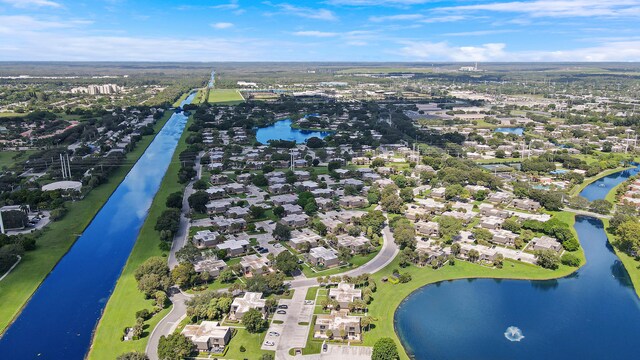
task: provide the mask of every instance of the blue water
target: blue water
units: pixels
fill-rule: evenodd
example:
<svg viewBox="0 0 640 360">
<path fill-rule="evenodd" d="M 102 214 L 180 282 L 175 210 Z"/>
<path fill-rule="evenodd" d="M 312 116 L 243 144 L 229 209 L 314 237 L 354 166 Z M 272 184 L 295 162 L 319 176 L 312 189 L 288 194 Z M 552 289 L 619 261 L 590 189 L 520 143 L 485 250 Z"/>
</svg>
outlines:
<svg viewBox="0 0 640 360">
<path fill-rule="evenodd" d="M 173 114 L 169 120 L 90 224 L 37 290 L 22 312 L 0 340 L 0 359 L 83 359 L 89 348 L 92 333 L 130 253 L 154 196 L 166 171 L 187 120 L 183 114 Z M 196 93 L 187 98 L 180 106 L 190 103 Z"/>
<path fill-rule="evenodd" d="M 640 301 L 635 293 L 627 272 L 609 245 L 601 221 L 593 218 L 577 216 L 575 227 L 587 258 L 587 264 L 570 276 L 558 280 L 542 281 L 498 280 L 486 279 L 449 281 L 423 287 L 408 297 L 397 310 L 395 316 L 395 327 L 402 342 L 415 359 L 636 359 L 640 349 Z M 611 175 L 588 186 L 581 194 L 590 200 L 603 198 L 610 189 L 639 171 L 635 169 Z M 509 341 L 504 334 L 510 326 L 519 327 L 524 337 L 518 342 Z"/>
<path fill-rule="evenodd" d="M 507 134 L 515 134 L 519 136 L 522 136 L 524 132 L 524 128 L 518 127 L 499 127 L 494 130 L 495 132 L 499 132 Z"/>
<path fill-rule="evenodd" d="M 332 132 L 303 130 L 291 128 L 292 121 L 289 118 L 284 120 L 280 120 L 269 126 L 258 129 L 256 135 L 257 141 L 263 144 L 267 144 L 269 140 L 280 140 L 295 141 L 298 143 L 303 143 L 308 139 L 312 137 L 316 137 L 323 139 Z"/>
</svg>

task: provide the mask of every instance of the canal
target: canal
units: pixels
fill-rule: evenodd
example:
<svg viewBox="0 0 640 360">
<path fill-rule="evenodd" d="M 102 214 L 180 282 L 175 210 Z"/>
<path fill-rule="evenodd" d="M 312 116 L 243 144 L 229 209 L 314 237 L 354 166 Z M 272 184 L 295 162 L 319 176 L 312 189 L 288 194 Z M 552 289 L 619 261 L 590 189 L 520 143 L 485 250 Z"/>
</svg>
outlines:
<svg viewBox="0 0 640 360">
<path fill-rule="evenodd" d="M 21 313 L 0 340 L 0 359 L 83 359 L 89 349 L 92 333 L 132 249 L 150 206 L 162 180 L 187 121 L 187 117 L 177 112 L 168 121 L 89 225 L 36 291 Z M 195 96 L 195 92 L 186 98 L 180 105 L 189 104 Z"/>
<path fill-rule="evenodd" d="M 575 226 L 588 263 L 571 275 L 561 279 L 545 281 L 502 280 L 484 279 L 448 281 L 426 286 L 411 294 L 398 308 L 395 315 L 395 328 L 403 344 L 414 359 L 620 359 L 636 358 L 640 348 L 637 337 L 640 332 L 640 301 L 636 295 L 627 272 L 609 244 L 601 221 L 593 218 L 577 216 Z M 610 175 L 587 186 L 580 194 L 590 200 L 601 199 L 614 187 L 638 172 L 637 168 Z M 520 341 L 510 341 L 505 333 L 511 327 L 524 336 Z"/>
</svg>

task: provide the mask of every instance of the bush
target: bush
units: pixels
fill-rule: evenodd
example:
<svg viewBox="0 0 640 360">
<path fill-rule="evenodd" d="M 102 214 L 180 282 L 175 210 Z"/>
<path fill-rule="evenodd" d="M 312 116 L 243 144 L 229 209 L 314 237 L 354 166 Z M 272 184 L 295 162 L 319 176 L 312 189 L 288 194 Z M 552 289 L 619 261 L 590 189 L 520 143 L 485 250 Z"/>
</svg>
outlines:
<svg viewBox="0 0 640 360">
<path fill-rule="evenodd" d="M 240 352 L 246 352 L 246 349 L 242 344 L 239 349 Z"/>
<path fill-rule="evenodd" d="M 135 315 L 137 320 L 139 318 L 145 320 L 149 319 L 151 314 L 150 313 L 147 309 L 144 309 L 137 311 Z"/>
<path fill-rule="evenodd" d="M 567 266 L 575 267 L 579 267 L 581 263 L 581 262 L 580 258 L 573 254 L 569 253 L 565 253 L 562 257 L 561 259 L 561 263 Z"/>
</svg>

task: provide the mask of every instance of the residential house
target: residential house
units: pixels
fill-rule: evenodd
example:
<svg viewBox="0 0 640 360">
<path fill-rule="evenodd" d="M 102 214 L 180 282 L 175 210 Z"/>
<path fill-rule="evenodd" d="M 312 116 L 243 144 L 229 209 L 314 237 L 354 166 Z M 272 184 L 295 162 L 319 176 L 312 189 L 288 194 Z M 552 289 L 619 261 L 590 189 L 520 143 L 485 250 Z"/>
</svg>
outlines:
<svg viewBox="0 0 640 360">
<path fill-rule="evenodd" d="M 235 257 L 241 255 L 245 253 L 249 250 L 250 244 L 247 240 L 228 240 L 216 245 L 216 249 L 221 250 L 226 250 L 229 257 Z"/>
<path fill-rule="evenodd" d="M 270 271 L 271 261 L 266 257 L 260 257 L 255 254 L 251 254 L 242 257 L 240 264 L 242 268 L 245 275 L 251 274 L 252 275 L 259 275 Z"/>
<path fill-rule="evenodd" d="M 193 264 L 194 268 L 197 273 L 202 273 L 206 272 L 213 277 L 217 277 L 220 273 L 222 271 L 227 268 L 226 264 L 223 260 L 219 260 L 215 258 L 206 258 L 198 260 Z"/>
<path fill-rule="evenodd" d="M 529 243 L 527 249 L 532 251 L 541 250 L 552 250 L 556 252 L 561 252 L 563 249 L 561 243 L 555 239 L 548 236 L 542 236 L 540 237 L 534 237 Z"/>
<path fill-rule="evenodd" d="M 203 352 L 211 351 L 216 353 L 223 352 L 225 347 L 230 341 L 232 333 L 231 328 L 227 326 L 220 326 L 219 322 L 211 321 L 204 321 L 198 325 L 186 325 L 181 332 L 181 334 L 190 339 L 196 347 L 198 351 Z"/>
<path fill-rule="evenodd" d="M 360 289 L 356 289 L 354 284 L 344 282 L 340 282 L 337 287 L 329 289 L 329 298 L 337 301 L 341 308 L 348 308 L 348 305 L 355 300 L 362 300 L 362 292 Z"/>
<path fill-rule="evenodd" d="M 240 321 L 242 317 L 248 310 L 252 309 L 256 309 L 260 311 L 266 316 L 266 300 L 262 298 L 262 293 L 251 292 L 247 292 L 241 297 L 237 297 L 233 300 L 230 311 L 229 319 L 234 320 Z"/>
<path fill-rule="evenodd" d="M 318 267 L 331 268 L 329 267 L 337 266 L 340 262 L 335 251 L 331 249 L 323 247 L 315 247 L 310 249 L 309 253 L 306 255 L 308 260 L 311 265 Z"/>
<path fill-rule="evenodd" d="M 350 316 L 347 309 L 343 309 L 339 311 L 333 310 L 332 309 L 331 314 L 323 314 L 317 315 L 315 324 L 314 325 L 314 338 L 328 338 L 327 333 L 330 329 L 333 338 L 339 338 L 343 333 L 345 338 L 351 340 L 361 340 L 361 328 L 360 317 L 356 316 Z"/>
</svg>

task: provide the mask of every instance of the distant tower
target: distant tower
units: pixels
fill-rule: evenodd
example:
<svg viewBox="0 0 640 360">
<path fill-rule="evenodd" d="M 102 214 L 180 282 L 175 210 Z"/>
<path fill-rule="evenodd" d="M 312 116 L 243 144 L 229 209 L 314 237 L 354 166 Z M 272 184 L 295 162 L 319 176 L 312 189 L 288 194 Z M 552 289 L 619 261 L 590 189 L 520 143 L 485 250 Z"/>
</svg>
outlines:
<svg viewBox="0 0 640 360">
<path fill-rule="evenodd" d="M 478 63 L 476 62 L 474 67 L 474 71 L 478 71 Z"/>
</svg>

